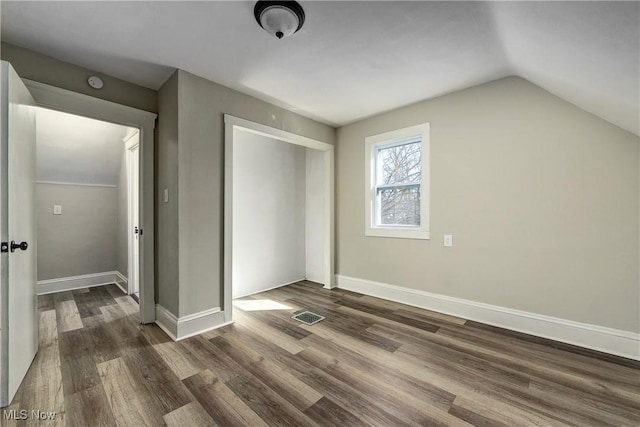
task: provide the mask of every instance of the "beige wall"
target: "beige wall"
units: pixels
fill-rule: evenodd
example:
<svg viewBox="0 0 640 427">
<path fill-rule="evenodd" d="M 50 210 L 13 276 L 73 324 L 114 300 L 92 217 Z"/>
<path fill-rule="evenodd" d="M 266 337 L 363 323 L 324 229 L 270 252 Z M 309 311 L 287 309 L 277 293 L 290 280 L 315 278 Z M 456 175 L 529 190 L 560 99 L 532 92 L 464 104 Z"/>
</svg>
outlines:
<svg viewBox="0 0 640 427">
<path fill-rule="evenodd" d="M 522 79 L 513 77 L 482 85 L 370 118 L 338 129 L 337 150 L 337 270 L 339 274 L 567 319 L 630 331 L 639 331 L 639 188 L 638 137 L 589 114 Z M 423 122 L 431 123 L 431 241 L 364 237 L 364 140 L 367 136 Z M 453 234 L 453 248 L 443 248 L 443 234 Z"/>
<path fill-rule="evenodd" d="M 162 306 L 174 314 L 178 315 L 178 256 L 179 252 L 178 229 L 178 72 L 176 71 L 159 90 L 159 118 L 157 131 L 156 158 L 156 225 L 156 269 L 155 273 L 156 287 L 156 301 Z M 168 189 L 169 199 L 167 203 L 164 202 L 164 188 Z"/>
<path fill-rule="evenodd" d="M 157 92 L 107 75 L 71 64 L 25 49 L 6 43 L 1 43 L 0 48 L 1 59 L 10 62 L 20 77 L 110 101 L 148 111 L 157 112 Z M 95 90 L 88 85 L 87 80 L 90 75 L 98 75 L 104 82 L 104 87 L 100 90 Z"/>
<path fill-rule="evenodd" d="M 183 316 L 222 305 L 223 276 L 223 256 L 223 179 L 224 113 L 229 114 L 279 129 L 302 135 L 332 144 L 335 138 L 335 130 L 329 126 L 322 124 L 180 70 L 179 74 L 178 149 L 179 168 L 178 173 L 179 193 L 178 214 L 180 246 L 179 259 L 179 315 Z M 163 259 L 159 258 L 157 263 L 163 263 Z"/>
<path fill-rule="evenodd" d="M 45 184 L 36 184 L 38 280 L 43 280 L 114 271 L 117 263 L 117 218 L 118 192 L 116 187 L 109 187 Z M 62 215 L 53 215 L 53 204 L 62 205 Z"/>
</svg>

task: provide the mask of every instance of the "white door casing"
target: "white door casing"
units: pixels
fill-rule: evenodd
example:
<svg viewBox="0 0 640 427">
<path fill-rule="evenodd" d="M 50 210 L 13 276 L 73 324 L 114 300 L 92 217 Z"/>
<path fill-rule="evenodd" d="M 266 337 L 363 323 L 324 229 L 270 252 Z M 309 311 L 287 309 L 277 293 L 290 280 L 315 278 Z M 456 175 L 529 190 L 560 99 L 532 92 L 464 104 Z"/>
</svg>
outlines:
<svg viewBox="0 0 640 427">
<path fill-rule="evenodd" d="M 25 376 L 38 349 L 38 321 L 36 287 L 36 244 L 35 197 L 35 143 L 36 139 L 35 102 L 29 91 L 10 65 L 3 61 L 1 65 L 1 113 L 0 188 L 1 236 L 3 242 L 8 242 L 8 251 L 1 254 L 0 315 L 0 407 L 10 403 Z M 24 247 L 12 249 L 12 240 L 17 245 L 23 242 Z"/>
<path fill-rule="evenodd" d="M 126 150 L 128 190 L 127 198 L 128 202 L 128 246 L 129 250 L 128 263 L 128 294 L 139 293 L 139 244 L 140 240 L 139 227 L 139 136 L 137 131 L 136 133 L 125 139 L 125 146 Z"/>
</svg>

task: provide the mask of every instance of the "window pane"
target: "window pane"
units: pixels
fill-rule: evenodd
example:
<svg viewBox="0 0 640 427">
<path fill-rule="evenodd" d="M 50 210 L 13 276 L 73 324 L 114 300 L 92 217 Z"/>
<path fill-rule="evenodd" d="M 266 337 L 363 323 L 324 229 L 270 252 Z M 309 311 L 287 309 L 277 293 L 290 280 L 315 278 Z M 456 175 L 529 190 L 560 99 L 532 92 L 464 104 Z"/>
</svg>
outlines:
<svg viewBox="0 0 640 427">
<path fill-rule="evenodd" d="M 421 142 L 416 142 L 387 148 L 379 149 L 377 155 L 378 173 L 376 179 L 376 185 L 385 185 L 401 183 L 420 182 L 421 176 Z"/>
<path fill-rule="evenodd" d="M 405 225 L 420 226 L 420 187 L 413 187 L 407 188 L 399 187 L 390 189 L 379 189 L 380 205 L 380 225 Z"/>
</svg>

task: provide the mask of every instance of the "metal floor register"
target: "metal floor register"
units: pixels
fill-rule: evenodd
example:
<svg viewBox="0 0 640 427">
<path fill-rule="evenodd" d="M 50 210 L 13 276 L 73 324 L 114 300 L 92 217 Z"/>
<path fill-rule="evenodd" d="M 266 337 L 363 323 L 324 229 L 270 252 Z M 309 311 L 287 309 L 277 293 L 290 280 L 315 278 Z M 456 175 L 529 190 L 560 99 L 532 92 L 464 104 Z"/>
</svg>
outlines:
<svg viewBox="0 0 640 427">
<path fill-rule="evenodd" d="M 319 322 L 324 319 L 325 319 L 325 317 L 309 311 L 306 311 L 292 316 L 292 319 L 299 321 L 308 325 L 312 325 Z"/>
</svg>

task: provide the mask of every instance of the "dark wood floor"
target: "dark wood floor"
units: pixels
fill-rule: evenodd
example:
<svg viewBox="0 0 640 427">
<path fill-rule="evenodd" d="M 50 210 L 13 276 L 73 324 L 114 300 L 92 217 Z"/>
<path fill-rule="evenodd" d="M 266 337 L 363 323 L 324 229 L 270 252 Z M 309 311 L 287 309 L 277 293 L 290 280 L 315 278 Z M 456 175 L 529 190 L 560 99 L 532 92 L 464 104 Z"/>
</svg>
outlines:
<svg viewBox="0 0 640 427">
<path fill-rule="evenodd" d="M 456 318 L 340 290 L 327 291 L 306 281 L 236 301 L 234 324 L 175 344 L 155 325 L 137 325 L 134 314 L 139 307 L 114 285 L 40 297 L 40 350 L 12 405 L 3 412 L 2 425 L 137 426 L 271 425 L 286 426 L 328 426 L 481 425 L 485 426 L 552 425 L 598 426 L 603 425 L 640 425 L 640 363 L 574 348 Z M 317 325 L 307 326 L 290 319 L 293 313 L 308 309 L 328 317 Z M 26 421 L 6 420 L 7 410 L 28 410 Z M 53 421 L 36 421 L 31 410 L 58 413 Z"/>
</svg>

